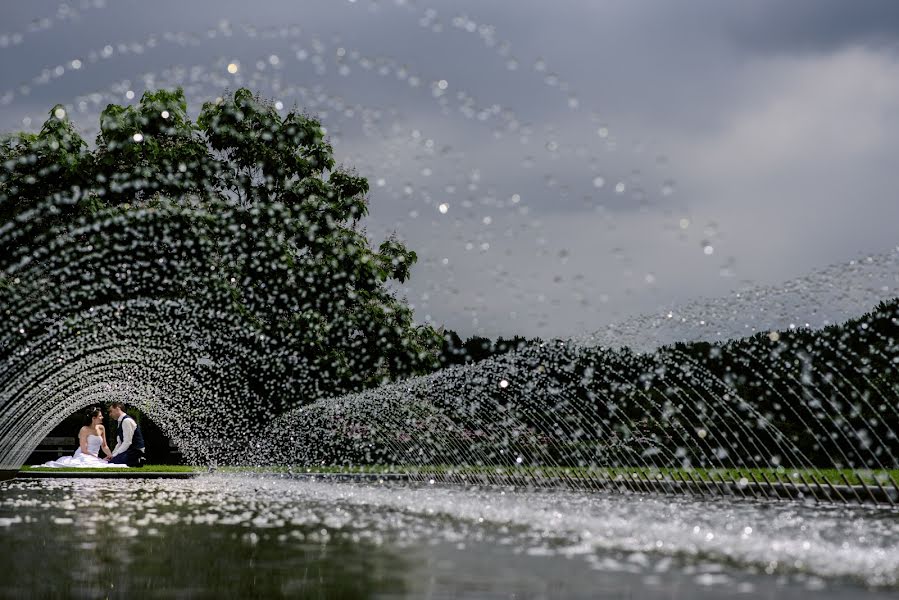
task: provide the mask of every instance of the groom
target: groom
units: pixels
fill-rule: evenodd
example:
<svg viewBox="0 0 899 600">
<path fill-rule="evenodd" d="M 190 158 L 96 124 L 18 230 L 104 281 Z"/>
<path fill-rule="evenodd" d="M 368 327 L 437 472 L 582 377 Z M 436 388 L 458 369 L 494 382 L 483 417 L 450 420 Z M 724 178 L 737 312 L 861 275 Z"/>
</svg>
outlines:
<svg viewBox="0 0 899 600">
<path fill-rule="evenodd" d="M 117 443 L 111 455 L 104 459 L 115 464 L 126 464 L 130 467 L 142 467 L 145 462 L 145 446 L 142 433 L 135 420 L 124 412 L 123 402 L 115 401 L 109 404 L 109 416 L 117 421 Z"/>
</svg>

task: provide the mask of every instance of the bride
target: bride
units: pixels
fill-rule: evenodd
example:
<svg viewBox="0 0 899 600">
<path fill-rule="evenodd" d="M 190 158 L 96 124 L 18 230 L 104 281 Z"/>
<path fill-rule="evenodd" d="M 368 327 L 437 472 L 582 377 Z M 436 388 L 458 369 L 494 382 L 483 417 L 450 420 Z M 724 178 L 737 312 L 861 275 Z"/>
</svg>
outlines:
<svg viewBox="0 0 899 600">
<path fill-rule="evenodd" d="M 88 409 L 85 415 L 85 424 L 81 428 L 78 435 L 79 447 L 72 456 L 66 456 L 53 461 L 49 461 L 40 466 L 47 467 L 79 467 L 102 468 L 106 467 L 115 468 L 128 468 L 123 464 L 114 464 L 98 457 L 101 447 L 106 456 L 113 454 L 106 443 L 105 429 L 102 423 L 102 411 L 96 407 Z"/>
</svg>

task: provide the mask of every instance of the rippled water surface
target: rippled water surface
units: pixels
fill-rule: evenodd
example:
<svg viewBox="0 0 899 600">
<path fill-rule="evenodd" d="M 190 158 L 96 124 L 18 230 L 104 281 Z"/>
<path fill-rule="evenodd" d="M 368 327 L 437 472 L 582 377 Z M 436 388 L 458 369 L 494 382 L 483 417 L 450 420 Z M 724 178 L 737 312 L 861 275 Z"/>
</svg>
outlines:
<svg viewBox="0 0 899 600">
<path fill-rule="evenodd" d="M 347 483 L 210 475 L 191 480 L 16 480 L 0 485 L 1 597 L 273 597 L 348 598 L 800 598 L 895 598 L 899 579 L 899 521 L 894 513 L 832 507 L 692 501 L 688 498 L 588 495 L 571 493 Z"/>
</svg>

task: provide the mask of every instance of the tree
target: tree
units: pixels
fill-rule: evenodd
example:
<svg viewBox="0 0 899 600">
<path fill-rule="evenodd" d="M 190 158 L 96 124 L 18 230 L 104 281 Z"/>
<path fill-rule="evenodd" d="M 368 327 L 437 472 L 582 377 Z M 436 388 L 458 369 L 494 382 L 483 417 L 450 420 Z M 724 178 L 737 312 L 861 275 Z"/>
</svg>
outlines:
<svg viewBox="0 0 899 600">
<path fill-rule="evenodd" d="M 74 212 L 79 192 L 90 185 L 90 169 L 84 168 L 91 159 L 86 143 L 77 132 L 69 119 L 64 107 L 57 105 L 50 110 L 49 117 L 38 134 L 21 133 L 5 136 L 0 141 L 0 222 L 7 223 L 17 220 L 24 226 L 31 217 L 57 222 Z M 73 198 L 65 211 L 42 215 L 33 214 L 52 199 L 61 196 Z M 57 208 L 62 207 L 64 203 L 57 203 Z"/>
<path fill-rule="evenodd" d="M 150 292 L 174 298 L 207 293 L 190 286 L 202 281 L 230 303 L 229 309 L 258 337 L 275 340 L 316 376 L 293 394 L 306 400 L 354 390 L 434 369 L 441 337 L 431 327 L 415 325 L 411 308 L 390 289 L 390 281 L 406 282 L 418 257 L 393 236 L 373 250 L 358 222 L 368 213 L 368 180 L 346 169 L 338 168 L 319 121 L 293 110 L 283 117 L 273 105 L 244 89 L 204 105 L 195 123 L 191 118 L 181 89 L 146 92 L 136 106 L 109 105 L 100 115 L 100 132 L 92 149 L 82 140 L 62 107 L 55 106 L 39 134 L 9 135 L 0 146 L 0 224 L 19 220 L 21 232 L 0 238 L 9 262 L 66 235 L 94 219 L 156 209 L 154 218 L 185 221 L 193 229 L 180 240 L 150 240 L 163 259 L 191 253 L 185 239 L 200 235 L 215 252 L 202 258 L 202 269 L 228 270 L 230 279 L 190 279 L 190 284 L 159 283 Z M 107 304 L 137 291 L 111 286 L 80 301 Z M 83 240 L 100 246 L 104 240 Z"/>
<path fill-rule="evenodd" d="M 514 336 L 510 338 L 498 337 L 495 341 L 479 336 L 473 336 L 468 339 L 464 343 L 455 331 L 447 329 L 443 333 L 443 341 L 440 353 L 440 362 L 442 366 L 459 365 L 469 364 L 500 355 L 521 350 L 530 345 L 538 345 L 543 342 L 538 338 L 529 339 L 522 336 Z"/>
<path fill-rule="evenodd" d="M 161 90 L 144 93 L 138 105 L 125 107 L 111 104 L 100 114 L 100 132 L 96 141 L 96 149 L 92 154 L 92 167 L 95 183 L 91 192 L 101 196 L 105 205 L 116 205 L 140 203 L 154 197 L 163 197 L 181 200 L 188 197 L 203 197 L 222 198 L 221 179 L 224 175 L 220 164 L 211 156 L 207 141 L 202 132 L 188 117 L 186 100 L 181 89 L 174 91 Z"/>
</svg>

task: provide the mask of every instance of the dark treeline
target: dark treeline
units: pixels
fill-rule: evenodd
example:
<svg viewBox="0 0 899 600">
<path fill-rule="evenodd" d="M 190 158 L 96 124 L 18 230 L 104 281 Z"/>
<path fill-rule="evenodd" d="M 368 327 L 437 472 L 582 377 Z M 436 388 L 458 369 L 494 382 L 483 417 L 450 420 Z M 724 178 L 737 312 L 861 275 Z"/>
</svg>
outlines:
<svg viewBox="0 0 899 600">
<path fill-rule="evenodd" d="M 685 463 L 709 466 L 767 466 L 775 464 L 865 468 L 897 466 L 899 421 L 896 399 L 899 394 L 899 345 L 899 299 L 883 303 L 862 317 L 819 330 L 801 329 L 763 333 L 721 343 L 694 342 L 669 345 L 648 354 L 637 354 L 626 348 L 614 351 L 573 349 L 560 342 L 547 343 L 543 351 L 532 352 L 531 367 L 548 369 L 542 385 L 565 391 L 551 394 L 528 394 L 529 398 L 559 399 L 557 404 L 523 410 L 522 415 L 545 415 L 561 409 L 571 432 L 598 432 L 596 436 L 584 433 L 560 436 L 578 448 L 567 462 L 628 462 L 638 458 L 672 467 Z M 598 443 L 585 454 L 583 441 L 598 439 Z M 556 444 L 553 453 L 566 453 L 566 443 Z M 621 449 L 613 456 L 605 456 L 616 443 Z M 538 417 L 529 424 L 536 430 L 542 420 Z M 569 410 L 569 403 L 588 410 Z"/>
<path fill-rule="evenodd" d="M 443 361 L 452 365 L 482 361 L 466 371 L 450 366 L 445 375 L 401 390 L 403 406 L 432 406 L 444 420 L 433 430 L 418 417 L 410 416 L 401 427 L 364 434 L 379 418 L 338 422 L 355 436 L 332 445 L 317 458 L 333 463 L 457 464 L 593 466 L 746 467 L 897 468 L 899 419 L 896 400 L 899 395 L 899 299 L 883 303 L 859 318 L 819 330 L 801 329 L 765 333 L 719 343 L 698 342 L 673 344 L 644 355 L 625 348 L 586 347 L 562 341 L 460 339 L 452 332 L 447 332 Z"/>
<path fill-rule="evenodd" d="M 896 401 L 899 396 L 899 299 L 883 302 L 862 317 L 819 330 L 799 329 L 767 333 L 716 344 L 705 343 L 675 344 L 644 358 L 654 370 L 640 382 L 647 392 L 666 400 L 672 391 L 666 382 L 669 371 L 694 378 L 698 388 L 721 389 L 719 397 L 722 408 L 710 423 L 716 431 L 706 430 L 708 436 L 716 436 L 726 451 L 729 446 L 740 461 L 767 464 L 774 460 L 796 465 L 808 460 L 812 465 L 861 468 L 897 468 L 899 420 Z M 700 421 L 708 413 L 701 390 L 693 404 Z M 741 444 L 724 444 L 721 435 L 730 435 Z M 690 420 L 686 415 L 679 422 L 688 424 Z M 785 451 L 793 445 L 792 456 Z"/>
<path fill-rule="evenodd" d="M 472 336 L 463 342 L 459 335 L 453 330 L 445 330 L 443 334 L 443 341 L 440 351 L 439 362 L 442 367 L 470 364 L 495 356 L 522 349 L 531 344 L 538 344 L 542 341 L 537 338 L 526 338 L 522 336 L 514 336 L 510 338 L 499 337 L 495 340 L 479 336 Z"/>
</svg>

